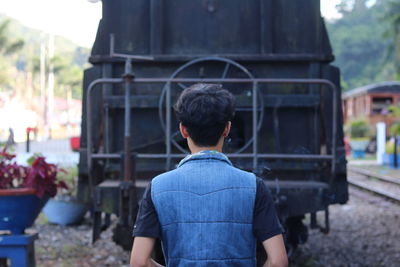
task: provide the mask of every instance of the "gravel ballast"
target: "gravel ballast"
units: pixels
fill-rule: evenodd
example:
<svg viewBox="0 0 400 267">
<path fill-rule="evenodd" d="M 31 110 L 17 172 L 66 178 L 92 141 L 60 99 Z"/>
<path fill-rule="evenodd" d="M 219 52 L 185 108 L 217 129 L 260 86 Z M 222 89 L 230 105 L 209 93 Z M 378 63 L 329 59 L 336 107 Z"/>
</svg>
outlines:
<svg viewBox="0 0 400 267">
<path fill-rule="evenodd" d="M 400 206 L 396 204 L 366 192 L 360 191 L 358 189 L 350 188 L 350 201 L 345 205 L 335 205 L 330 207 L 331 229 L 329 234 L 325 235 L 317 230 L 311 230 L 309 234 L 309 239 L 307 243 L 299 247 L 293 258 L 292 266 L 400 266 Z M 322 212 L 318 218 L 322 223 Z"/>
<path fill-rule="evenodd" d="M 345 205 L 335 205 L 330 207 L 331 231 L 327 236 L 318 230 L 310 230 L 308 242 L 299 246 L 291 261 L 291 266 L 400 266 L 400 205 L 388 201 L 357 189 L 350 188 L 350 201 Z M 112 242 L 112 228 L 103 232 L 99 240 L 92 246 L 91 241 L 91 226 L 88 222 L 79 226 L 63 227 L 46 223 L 42 217 L 31 230 L 39 232 L 39 239 L 35 244 L 37 266 L 84 266 L 129 266 L 129 252 L 125 251 L 119 246 Z M 319 223 L 323 224 L 323 213 L 318 214 Z"/>
</svg>

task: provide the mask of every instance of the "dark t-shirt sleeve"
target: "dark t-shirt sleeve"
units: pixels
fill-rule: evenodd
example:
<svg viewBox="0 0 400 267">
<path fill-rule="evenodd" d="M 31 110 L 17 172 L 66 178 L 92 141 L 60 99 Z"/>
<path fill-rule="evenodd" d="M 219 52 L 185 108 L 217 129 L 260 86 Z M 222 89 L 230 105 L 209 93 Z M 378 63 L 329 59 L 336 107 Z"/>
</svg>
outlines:
<svg viewBox="0 0 400 267">
<path fill-rule="evenodd" d="M 161 236 L 160 225 L 156 211 L 153 203 L 151 197 L 151 183 L 149 183 L 143 195 L 143 197 L 140 203 L 138 214 L 136 220 L 133 231 L 133 236 L 160 238 Z"/>
<path fill-rule="evenodd" d="M 270 192 L 261 178 L 257 178 L 256 185 L 256 196 L 254 209 L 253 226 L 253 232 L 255 236 L 258 241 L 262 242 L 276 235 L 283 233 L 283 229 L 278 219 L 276 212 L 274 203 Z"/>
</svg>

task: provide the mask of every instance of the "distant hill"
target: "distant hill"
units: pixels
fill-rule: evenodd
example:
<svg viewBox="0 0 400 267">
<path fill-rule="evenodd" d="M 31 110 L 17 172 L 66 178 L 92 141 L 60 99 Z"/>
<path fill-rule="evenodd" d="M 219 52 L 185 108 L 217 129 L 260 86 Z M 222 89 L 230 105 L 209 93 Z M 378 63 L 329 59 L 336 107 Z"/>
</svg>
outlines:
<svg viewBox="0 0 400 267">
<path fill-rule="evenodd" d="M 24 49 L 20 52 L 28 52 L 29 54 L 33 53 L 38 55 L 40 52 L 40 45 L 42 41 L 48 40 L 48 33 L 42 32 L 41 30 L 30 28 L 22 24 L 16 20 L 0 13 L 0 23 L 7 19 L 11 21 L 9 26 L 8 31 L 12 39 L 23 39 L 25 43 Z M 90 53 L 90 49 L 82 47 L 63 37 L 55 35 L 55 53 L 58 54 L 69 55 L 73 57 L 73 61 L 72 62 L 78 66 L 83 68 L 88 61 L 88 57 Z"/>
<path fill-rule="evenodd" d="M 13 91 L 16 87 L 15 78 L 12 78 L 11 75 L 15 69 L 21 74 L 26 75 L 28 72 L 33 73 L 33 84 L 36 94 L 39 87 L 39 77 L 40 47 L 42 43 L 48 45 L 49 34 L 37 29 L 34 29 L 24 25 L 16 20 L 4 15 L 0 14 L 0 24 L 6 20 L 11 20 L 7 30 L 7 38 L 14 40 L 24 40 L 24 47 L 19 51 L 9 56 L 0 55 L 0 71 L 0 91 Z M 55 36 L 54 39 L 55 56 L 52 60 L 61 66 L 63 70 L 55 73 L 56 79 L 55 95 L 60 95 L 64 93 L 63 85 L 69 85 L 72 89 L 73 97 L 77 98 L 81 98 L 81 94 L 82 90 L 81 85 L 82 74 L 83 70 L 89 66 L 88 59 L 90 53 L 90 49 L 80 46 L 65 38 L 60 36 Z M 47 57 L 47 63 L 51 60 Z"/>
</svg>

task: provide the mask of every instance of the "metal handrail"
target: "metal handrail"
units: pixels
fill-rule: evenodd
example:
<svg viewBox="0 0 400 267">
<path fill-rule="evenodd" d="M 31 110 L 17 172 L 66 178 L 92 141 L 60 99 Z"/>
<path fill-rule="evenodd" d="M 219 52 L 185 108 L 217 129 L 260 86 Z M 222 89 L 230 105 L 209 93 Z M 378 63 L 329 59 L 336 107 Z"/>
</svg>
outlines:
<svg viewBox="0 0 400 267">
<path fill-rule="evenodd" d="M 278 154 L 276 153 L 266 154 L 257 154 L 257 158 L 281 159 L 293 159 L 316 160 L 332 160 L 333 155 L 324 155 L 302 154 Z M 121 154 L 115 153 L 97 153 L 92 155 L 92 159 L 121 159 Z M 159 154 L 155 153 L 152 154 L 148 153 L 140 153 L 135 155 L 137 159 L 138 158 L 146 159 L 147 158 L 166 158 L 168 154 L 164 153 Z M 225 155 L 229 158 L 246 158 L 253 157 L 253 154 L 249 153 L 229 153 Z M 170 155 L 172 159 L 173 158 L 184 158 L 188 154 L 179 154 L 175 153 Z"/>
<path fill-rule="evenodd" d="M 282 79 L 254 78 L 250 79 L 246 78 L 134 78 L 133 83 L 165 83 L 168 85 L 167 94 L 166 114 L 167 118 L 166 145 L 166 154 L 141 154 L 137 155 L 138 158 L 166 158 L 168 167 L 171 158 L 176 158 L 184 156 L 184 154 L 171 154 L 171 136 L 170 132 L 171 126 L 171 115 L 170 90 L 169 85 L 173 83 L 196 83 L 200 82 L 207 83 L 253 83 L 253 89 L 253 153 L 249 154 L 240 153 L 236 154 L 229 154 L 228 157 L 253 157 L 253 165 L 254 171 L 257 167 L 258 158 L 302 159 L 331 160 L 331 180 L 335 176 L 336 170 L 336 145 L 337 123 L 338 99 L 338 92 L 336 87 L 331 81 L 324 79 Z M 257 98 L 256 94 L 257 90 L 257 86 L 262 83 L 275 84 L 314 84 L 327 85 L 323 87 L 332 90 L 333 99 L 332 126 L 332 144 L 331 155 L 309 154 L 257 154 L 257 147 Z M 121 83 L 125 80 L 121 78 L 117 79 L 103 78 L 93 81 L 89 86 L 87 92 L 87 103 L 86 107 L 87 113 L 87 147 L 89 174 L 90 175 L 92 155 L 91 132 L 91 100 L 91 93 L 95 85 L 103 83 Z"/>
<path fill-rule="evenodd" d="M 100 87 L 95 87 L 96 85 L 103 84 L 114 84 L 123 83 L 125 79 L 121 78 L 102 78 L 94 80 L 90 83 L 87 89 L 86 94 L 86 126 L 87 156 L 88 176 L 90 193 L 93 199 L 94 199 L 94 194 L 92 176 L 91 178 L 92 160 L 92 146 L 91 123 L 91 95 L 92 91 L 96 88 L 102 88 Z"/>
</svg>

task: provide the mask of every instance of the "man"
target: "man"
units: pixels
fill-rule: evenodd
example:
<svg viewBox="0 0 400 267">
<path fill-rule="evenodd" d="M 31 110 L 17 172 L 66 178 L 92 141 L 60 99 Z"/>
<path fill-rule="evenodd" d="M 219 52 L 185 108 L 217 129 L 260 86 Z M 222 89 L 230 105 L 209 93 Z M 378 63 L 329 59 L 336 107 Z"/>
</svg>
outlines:
<svg viewBox="0 0 400 267">
<path fill-rule="evenodd" d="M 180 123 L 179 127 L 182 135 L 187 141 L 191 154 L 181 161 L 176 169 L 162 174 L 153 179 L 143 196 L 133 233 L 135 237 L 131 255 L 131 266 L 161 266 L 150 258 L 156 238 L 161 239 L 167 266 L 240 266 L 247 267 L 256 265 L 256 240 L 261 241 L 268 256 L 265 266 L 287 266 L 287 257 L 282 236 L 282 231 L 276 215 L 273 202 L 262 180 L 253 174 L 235 168 L 222 152 L 223 142 L 229 133 L 234 113 L 234 96 L 219 85 L 211 84 L 196 84 L 183 91 L 175 106 L 175 112 Z"/>
</svg>

